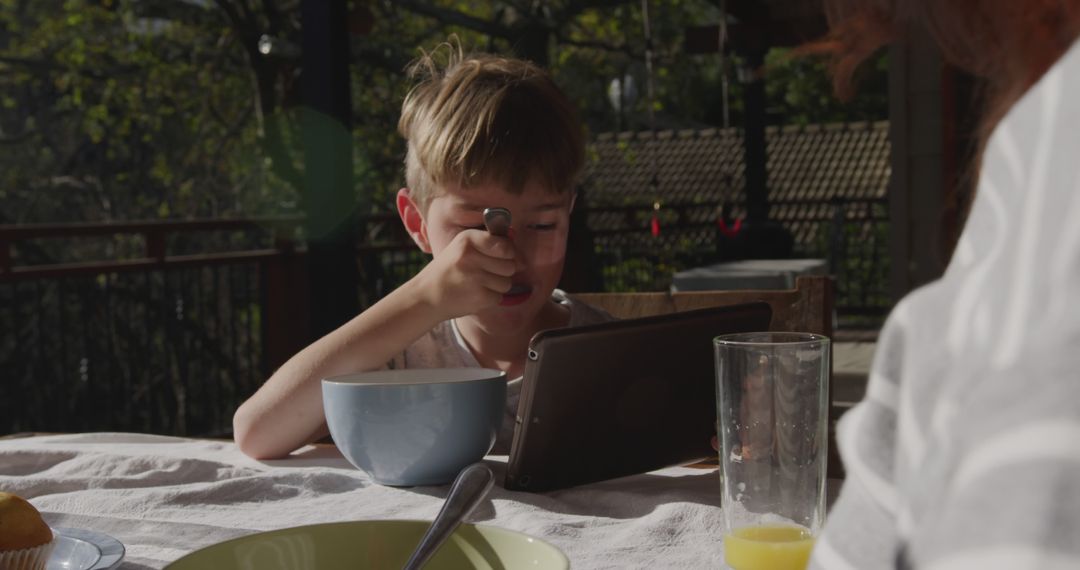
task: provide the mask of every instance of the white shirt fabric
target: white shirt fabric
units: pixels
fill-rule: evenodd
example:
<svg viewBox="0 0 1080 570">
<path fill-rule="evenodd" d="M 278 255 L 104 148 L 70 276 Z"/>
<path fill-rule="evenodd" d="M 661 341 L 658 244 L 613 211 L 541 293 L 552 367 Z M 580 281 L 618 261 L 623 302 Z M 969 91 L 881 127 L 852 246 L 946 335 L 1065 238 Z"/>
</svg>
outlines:
<svg viewBox="0 0 1080 570">
<path fill-rule="evenodd" d="M 453 320 L 449 320 L 441 323 L 407 347 L 403 352 L 397 355 L 386 365 L 389 369 L 419 369 L 442 368 L 477 367 L 481 366 L 463 338 Z M 555 289 L 552 294 L 552 301 L 564 306 L 569 310 L 570 318 L 567 326 L 571 327 L 609 321 L 615 318 L 601 309 L 571 299 L 563 290 Z M 506 412 L 499 435 L 491 453 L 508 453 L 514 430 L 516 413 L 521 389 L 521 377 L 508 380 Z"/>
<path fill-rule="evenodd" d="M 1080 569 L 1080 44 L 1076 44 L 1010 111 L 993 133 L 984 156 L 975 204 L 944 277 L 908 295 L 893 311 L 881 333 L 865 399 L 840 421 L 838 447 L 846 465 L 847 479 L 813 553 L 811 568 L 871 570 L 880 568 L 1053 570 Z"/>
</svg>

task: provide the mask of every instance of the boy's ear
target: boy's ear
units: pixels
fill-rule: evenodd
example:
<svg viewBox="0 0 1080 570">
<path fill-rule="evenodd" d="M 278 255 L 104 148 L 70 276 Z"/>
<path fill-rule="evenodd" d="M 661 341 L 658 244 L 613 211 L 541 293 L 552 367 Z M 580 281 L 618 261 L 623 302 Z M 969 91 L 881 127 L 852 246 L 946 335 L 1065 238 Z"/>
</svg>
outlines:
<svg viewBox="0 0 1080 570">
<path fill-rule="evenodd" d="M 431 254 L 431 248 L 426 233 L 426 224 L 423 219 L 420 208 L 413 199 L 408 188 L 400 188 L 397 194 L 396 203 L 400 217 L 407 231 L 419 248 L 425 253 Z"/>
</svg>

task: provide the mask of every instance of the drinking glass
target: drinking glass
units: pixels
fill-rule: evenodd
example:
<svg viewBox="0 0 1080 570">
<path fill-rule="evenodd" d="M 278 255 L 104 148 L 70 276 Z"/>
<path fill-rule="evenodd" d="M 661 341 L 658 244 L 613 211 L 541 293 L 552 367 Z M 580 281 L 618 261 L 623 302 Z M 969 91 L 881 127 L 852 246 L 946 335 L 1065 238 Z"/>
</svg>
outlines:
<svg viewBox="0 0 1080 570">
<path fill-rule="evenodd" d="M 726 565 L 735 570 L 805 570 L 814 541 L 824 521 L 827 446 L 830 339 L 811 333 L 762 332 L 725 335 L 714 338 L 716 365 L 718 422 L 723 499 L 723 539 Z"/>
</svg>

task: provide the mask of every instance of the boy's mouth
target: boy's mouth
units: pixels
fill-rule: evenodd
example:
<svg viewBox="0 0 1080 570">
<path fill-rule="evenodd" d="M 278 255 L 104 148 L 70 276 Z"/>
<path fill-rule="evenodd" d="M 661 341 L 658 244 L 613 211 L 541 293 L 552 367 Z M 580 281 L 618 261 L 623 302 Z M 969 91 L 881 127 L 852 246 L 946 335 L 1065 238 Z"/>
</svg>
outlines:
<svg viewBox="0 0 1080 570">
<path fill-rule="evenodd" d="M 527 284 L 515 283 L 508 292 L 504 294 L 499 304 L 502 306 L 511 306 L 523 303 L 531 297 L 532 291 L 532 286 Z"/>
</svg>

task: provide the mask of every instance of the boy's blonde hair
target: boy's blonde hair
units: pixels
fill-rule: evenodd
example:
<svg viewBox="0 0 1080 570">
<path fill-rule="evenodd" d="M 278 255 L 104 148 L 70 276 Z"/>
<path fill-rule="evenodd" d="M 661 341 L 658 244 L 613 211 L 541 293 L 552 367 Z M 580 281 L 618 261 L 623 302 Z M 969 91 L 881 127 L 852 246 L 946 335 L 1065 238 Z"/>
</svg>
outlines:
<svg viewBox="0 0 1080 570">
<path fill-rule="evenodd" d="M 409 75 L 420 80 L 405 98 L 398 130 L 407 141 L 406 182 L 413 198 L 424 212 L 441 187 L 449 182 L 465 188 L 488 183 L 499 184 L 511 193 L 520 194 L 529 180 L 537 180 L 551 193 L 572 192 L 584 161 L 584 135 L 574 107 L 546 72 L 530 62 L 488 55 L 464 55 L 460 47 L 447 43 L 410 64 Z M 445 62 L 436 62 L 441 52 L 446 52 Z"/>
</svg>

